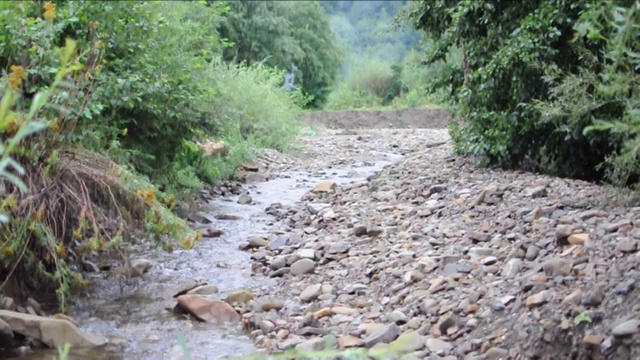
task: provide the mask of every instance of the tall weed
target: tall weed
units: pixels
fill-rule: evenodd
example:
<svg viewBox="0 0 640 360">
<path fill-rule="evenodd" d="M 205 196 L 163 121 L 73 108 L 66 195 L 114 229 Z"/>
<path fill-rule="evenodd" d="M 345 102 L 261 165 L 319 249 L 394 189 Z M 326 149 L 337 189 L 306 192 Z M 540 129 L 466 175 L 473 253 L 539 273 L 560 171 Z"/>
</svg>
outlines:
<svg viewBox="0 0 640 360">
<path fill-rule="evenodd" d="M 259 64 L 247 66 L 225 63 L 217 59 L 209 66 L 206 76 L 213 86 L 213 90 L 201 107 L 206 114 L 210 134 L 217 134 L 231 145 L 232 157 L 243 158 L 238 153 L 248 154 L 251 148 L 269 148 L 281 151 L 286 151 L 290 142 L 299 133 L 300 125 L 297 116 L 301 110 L 303 98 L 296 92 L 286 92 L 282 87 L 285 73 Z"/>
</svg>

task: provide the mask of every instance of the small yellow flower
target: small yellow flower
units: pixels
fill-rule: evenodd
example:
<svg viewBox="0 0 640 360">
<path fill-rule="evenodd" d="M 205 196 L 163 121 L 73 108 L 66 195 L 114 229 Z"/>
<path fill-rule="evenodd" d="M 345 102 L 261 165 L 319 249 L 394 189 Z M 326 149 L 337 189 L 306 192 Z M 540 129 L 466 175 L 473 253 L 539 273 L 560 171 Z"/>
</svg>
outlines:
<svg viewBox="0 0 640 360">
<path fill-rule="evenodd" d="M 32 218 L 33 221 L 41 221 L 43 219 L 44 215 L 44 210 L 42 209 L 34 213 L 33 217 Z"/>
<path fill-rule="evenodd" d="M 192 249 L 194 245 L 195 245 L 193 240 L 188 238 L 183 238 L 181 241 L 181 243 L 182 247 L 188 250 Z"/>
<path fill-rule="evenodd" d="M 66 257 L 67 253 L 67 249 L 65 245 L 62 243 L 61 243 L 56 246 L 56 254 L 60 257 Z"/>
<path fill-rule="evenodd" d="M 4 259 L 13 257 L 14 253 L 14 251 L 12 247 L 5 247 L 2 249 L 3 255 Z"/>
<path fill-rule="evenodd" d="M 143 196 L 144 200 L 147 205 L 152 205 L 155 199 L 155 193 L 154 189 L 149 189 L 145 191 L 144 190 Z"/>
<path fill-rule="evenodd" d="M 81 233 L 80 229 L 78 229 L 72 232 L 74 233 L 72 234 L 73 238 L 78 239 L 78 240 L 82 238 L 82 231 Z"/>
<path fill-rule="evenodd" d="M 11 72 L 8 79 L 11 86 L 14 91 L 18 91 L 23 82 L 27 77 L 26 71 L 23 66 L 17 65 L 12 65 L 10 68 Z"/>
<path fill-rule="evenodd" d="M 6 127 L 6 131 L 9 135 L 17 133 L 17 132 L 21 126 L 15 121 L 17 119 L 14 119 L 10 120 Z M 12 87 L 13 89 L 13 84 Z"/>
<path fill-rule="evenodd" d="M 202 231 L 198 230 L 195 235 L 194 240 L 195 241 L 197 242 L 198 241 L 202 239 L 203 235 Z"/>
<path fill-rule="evenodd" d="M 47 20 L 52 20 L 55 16 L 55 9 L 56 5 L 54 3 L 50 2 L 46 2 L 43 4 L 44 12 L 43 17 Z"/>
<path fill-rule="evenodd" d="M 55 120 L 53 120 L 48 123 L 48 127 L 56 134 L 59 134 L 60 132 L 60 125 L 57 119 Z"/>
</svg>

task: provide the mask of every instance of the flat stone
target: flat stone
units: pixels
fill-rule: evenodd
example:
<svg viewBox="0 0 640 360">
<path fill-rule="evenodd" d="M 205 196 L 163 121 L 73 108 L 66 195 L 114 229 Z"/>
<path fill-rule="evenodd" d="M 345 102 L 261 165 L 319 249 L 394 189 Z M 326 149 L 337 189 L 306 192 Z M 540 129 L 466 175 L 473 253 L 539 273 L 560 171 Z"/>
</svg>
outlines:
<svg viewBox="0 0 640 360">
<path fill-rule="evenodd" d="M 309 302 L 314 300 L 318 298 L 322 293 L 322 285 L 320 284 L 314 284 L 316 285 L 311 285 L 305 288 L 300 295 L 300 299 L 305 302 Z"/>
</svg>

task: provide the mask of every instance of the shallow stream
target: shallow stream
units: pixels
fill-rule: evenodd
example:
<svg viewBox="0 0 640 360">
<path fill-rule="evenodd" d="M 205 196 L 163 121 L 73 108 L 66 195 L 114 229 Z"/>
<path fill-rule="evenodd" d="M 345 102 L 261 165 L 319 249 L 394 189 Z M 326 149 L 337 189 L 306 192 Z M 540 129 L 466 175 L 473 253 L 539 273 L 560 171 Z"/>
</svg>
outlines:
<svg viewBox="0 0 640 360">
<path fill-rule="evenodd" d="M 293 205 L 320 181 L 328 179 L 340 184 L 363 181 L 401 156 L 379 153 L 349 167 L 328 169 L 318 172 L 291 172 L 280 174 L 278 178 L 246 187 L 254 202 L 250 205 L 242 205 L 237 202 L 238 196 L 217 198 L 202 206 L 201 211 L 215 218 L 216 214 L 240 215 L 241 220 L 216 220 L 210 225 L 225 232 L 221 238 L 205 238 L 191 250 L 177 250 L 171 253 L 144 247 L 137 249 L 131 254 L 133 258 L 145 258 L 155 263 L 143 279 L 137 278 L 124 280 L 101 273 L 92 274 L 90 289 L 86 293 L 75 298 L 70 315 L 84 331 L 109 338 L 111 343 L 101 349 L 73 350 L 70 358 L 90 360 L 133 359 L 140 360 L 181 359 L 181 348 L 178 339 L 183 336 L 193 359 L 213 359 L 226 355 L 242 355 L 256 350 L 251 339 L 237 325 L 232 328 L 224 328 L 177 317 L 165 309 L 173 289 L 191 279 L 217 286 L 219 290 L 218 296 L 223 300 L 229 292 L 241 289 L 254 290 L 276 284 L 272 279 L 252 274 L 250 254 L 238 249 L 252 235 L 267 235 L 275 219 L 264 211 L 271 203 L 280 203 L 284 206 Z M 43 351 L 24 356 L 23 359 L 51 359 L 55 352 Z"/>
</svg>

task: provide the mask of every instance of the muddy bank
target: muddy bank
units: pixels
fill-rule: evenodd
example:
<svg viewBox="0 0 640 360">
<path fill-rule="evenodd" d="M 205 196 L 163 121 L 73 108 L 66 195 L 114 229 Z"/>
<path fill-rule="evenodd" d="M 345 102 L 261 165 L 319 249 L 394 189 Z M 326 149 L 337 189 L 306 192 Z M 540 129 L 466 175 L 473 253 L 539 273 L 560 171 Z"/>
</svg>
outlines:
<svg viewBox="0 0 640 360">
<path fill-rule="evenodd" d="M 337 111 L 322 111 L 306 114 L 300 118 L 307 126 L 322 126 L 332 129 L 396 129 L 419 128 L 431 128 L 436 129 L 447 128 L 450 120 L 450 112 L 442 109 L 405 109 L 403 110 L 359 110 Z"/>
</svg>

